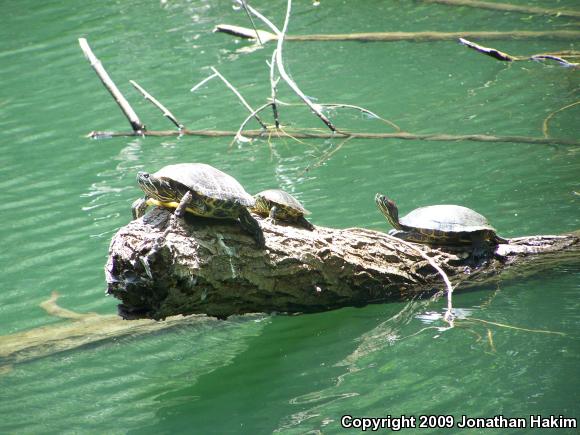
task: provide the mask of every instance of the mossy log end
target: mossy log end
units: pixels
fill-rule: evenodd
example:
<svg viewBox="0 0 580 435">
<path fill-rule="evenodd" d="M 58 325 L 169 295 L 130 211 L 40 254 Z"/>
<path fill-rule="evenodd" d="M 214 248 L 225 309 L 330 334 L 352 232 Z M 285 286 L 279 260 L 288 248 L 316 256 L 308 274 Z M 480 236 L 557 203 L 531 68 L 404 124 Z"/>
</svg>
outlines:
<svg viewBox="0 0 580 435">
<path fill-rule="evenodd" d="M 284 225 L 277 225 L 258 217 L 266 240 L 266 250 L 259 250 L 252 239 L 236 223 L 189 217 L 169 229 L 171 213 L 163 208 L 155 208 L 142 218 L 134 221 L 119 230 L 112 240 L 106 270 L 108 293 L 121 300 L 118 313 L 125 318 L 152 318 L 159 319 L 178 314 L 202 313 L 224 318 L 230 315 L 252 312 L 313 312 L 409 298 L 428 291 L 445 289 L 441 277 L 417 251 L 384 233 L 359 228 L 337 229 L 318 227 L 313 231 Z M 461 283 L 461 288 L 491 280 L 509 270 L 535 271 L 563 260 L 577 261 L 580 255 L 580 231 L 570 235 L 523 237 L 511 240 L 475 264 L 464 251 L 433 249 L 423 245 L 414 245 L 436 261 L 454 284 Z"/>
</svg>

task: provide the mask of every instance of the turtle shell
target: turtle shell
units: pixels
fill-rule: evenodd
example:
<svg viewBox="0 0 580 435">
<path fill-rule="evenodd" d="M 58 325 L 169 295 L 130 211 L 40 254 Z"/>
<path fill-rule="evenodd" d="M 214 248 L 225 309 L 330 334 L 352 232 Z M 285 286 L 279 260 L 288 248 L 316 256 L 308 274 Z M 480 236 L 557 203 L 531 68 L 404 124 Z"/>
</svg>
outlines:
<svg viewBox="0 0 580 435">
<path fill-rule="evenodd" d="M 160 178 L 164 178 L 176 181 L 199 194 L 209 198 L 227 201 L 237 201 L 242 205 L 248 207 L 254 206 L 255 202 L 254 198 L 248 193 L 238 181 L 231 176 L 209 165 L 201 163 L 183 163 L 166 166 L 157 171 L 154 175 Z"/>
<path fill-rule="evenodd" d="M 495 232 L 494 228 L 490 226 L 486 218 L 473 210 L 465 207 L 454 205 L 434 205 L 415 209 L 403 217 L 399 219 L 400 224 L 411 229 L 422 230 L 433 230 L 447 233 L 472 232 L 487 230 Z"/>
<path fill-rule="evenodd" d="M 304 208 L 304 207 L 295 197 L 288 193 L 282 190 L 278 189 L 268 189 L 270 190 L 265 190 L 257 194 L 256 197 L 262 197 L 267 200 L 277 205 L 279 205 L 293 209 L 299 212 L 304 215 L 310 214 L 310 212 Z"/>
</svg>

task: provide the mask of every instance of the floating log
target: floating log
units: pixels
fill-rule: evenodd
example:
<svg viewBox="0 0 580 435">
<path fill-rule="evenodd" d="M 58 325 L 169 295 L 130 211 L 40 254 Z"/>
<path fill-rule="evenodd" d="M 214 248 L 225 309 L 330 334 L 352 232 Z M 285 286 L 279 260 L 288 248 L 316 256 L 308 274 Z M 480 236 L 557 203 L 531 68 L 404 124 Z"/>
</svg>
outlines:
<svg viewBox="0 0 580 435">
<path fill-rule="evenodd" d="M 256 248 L 254 241 L 234 222 L 197 218 L 187 215 L 185 220 L 168 229 L 171 213 L 163 208 L 155 208 L 145 216 L 126 225 L 112 238 L 106 270 L 107 292 L 120 300 L 119 313 L 126 318 L 148 318 L 161 319 L 171 315 L 202 313 L 223 318 L 236 314 L 252 312 L 312 312 L 410 298 L 426 292 L 445 289 L 441 276 L 417 250 L 430 257 L 460 289 L 489 282 L 512 273 L 533 273 L 563 261 L 577 261 L 580 256 L 580 231 L 570 235 L 521 237 L 497 246 L 496 251 L 475 262 L 464 250 L 449 248 L 444 250 L 416 244 L 410 246 L 384 233 L 360 228 L 338 229 L 318 227 L 313 231 L 273 223 L 257 216 L 266 240 L 266 250 Z"/>
<path fill-rule="evenodd" d="M 252 138 L 289 137 L 301 139 L 391 139 L 452 142 L 457 141 L 491 142 L 500 143 L 522 143 L 550 145 L 580 146 L 580 141 L 571 139 L 519 136 L 499 136 L 475 134 L 465 135 L 435 134 L 414 134 L 405 132 L 385 133 L 350 132 L 338 131 L 334 133 L 330 132 L 312 132 L 288 129 L 281 130 L 270 129 L 266 130 L 243 130 L 243 137 Z M 139 136 L 162 137 L 194 136 L 211 137 L 236 137 L 239 132 L 224 130 L 192 130 L 184 129 L 179 131 L 171 130 L 150 130 L 139 132 L 92 131 L 86 136 L 93 139 L 103 139 L 107 138 Z"/>
<path fill-rule="evenodd" d="M 543 39 L 574 40 L 580 38 L 580 31 L 568 30 L 554 30 L 550 31 L 468 31 L 446 32 L 429 31 L 417 32 L 376 32 L 337 34 L 285 35 L 285 41 L 347 41 L 370 42 L 392 42 L 403 41 L 426 42 L 450 40 L 455 41 L 462 37 L 489 40 L 530 39 Z M 255 30 L 246 27 L 224 24 L 220 24 L 214 27 L 214 32 L 224 33 L 246 39 L 257 39 Z M 262 43 L 277 40 L 277 34 L 259 29 L 256 33 Z"/>
</svg>

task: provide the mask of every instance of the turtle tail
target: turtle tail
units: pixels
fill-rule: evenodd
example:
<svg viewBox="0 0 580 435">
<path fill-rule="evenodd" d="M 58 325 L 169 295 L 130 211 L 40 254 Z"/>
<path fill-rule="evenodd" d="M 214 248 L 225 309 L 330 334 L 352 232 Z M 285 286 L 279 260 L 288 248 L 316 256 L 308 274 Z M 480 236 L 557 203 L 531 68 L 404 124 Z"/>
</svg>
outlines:
<svg viewBox="0 0 580 435">
<path fill-rule="evenodd" d="M 509 244 L 510 242 L 510 240 L 499 236 L 500 235 L 495 234 L 494 241 L 495 243 L 500 244 Z"/>
<path fill-rule="evenodd" d="M 303 215 L 300 216 L 296 218 L 296 223 L 301 226 L 305 228 L 310 231 L 313 231 L 315 228 L 313 224 L 308 221 Z"/>
<path fill-rule="evenodd" d="M 240 207 L 239 218 L 242 228 L 247 232 L 252 235 L 255 240 L 258 247 L 263 248 L 265 247 L 265 239 L 261 228 L 258 222 L 255 218 L 251 216 L 250 212 L 244 207 Z"/>
</svg>

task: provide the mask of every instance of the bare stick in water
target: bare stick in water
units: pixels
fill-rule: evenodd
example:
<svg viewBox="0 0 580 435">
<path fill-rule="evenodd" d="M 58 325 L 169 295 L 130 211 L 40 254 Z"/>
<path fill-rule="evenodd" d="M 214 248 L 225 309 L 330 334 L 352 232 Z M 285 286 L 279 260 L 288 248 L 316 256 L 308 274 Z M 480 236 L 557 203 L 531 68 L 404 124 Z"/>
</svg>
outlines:
<svg viewBox="0 0 580 435">
<path fill-rule="evenodd" d="M 431 258 L 422 250 L 413 244 L 401 239 L 395 237 L 385 233 L 385 237 L 393 241 L 399 242 L 416 252 L 430 264 L 437 272 L 442 278 L 445 284 L 447 291 L 447 309 L 444 318 L 444 320 L 448 322 L 451 327 L 453 327 L 453 318 L 454 318 L 452 310 L 452 296 L 454 288 L 451 283 L 447 275 L 443 269 L 439 266 L 435 260 Z"/>
<path fill-rule="evenodd" d="M 521 5 L 516 5 L 503 3 L 472 0 L 423 0 L 426 2 L 443 4 L 453 6 L 462 6 L 485 9 L 494 10 L 540 15 L 557 16 L 575 18 L 580 18 L 580 12 L 571 10 L 548 9 L 544 8 Z"/>
<path fill-rule="evenodd" d="M 275 124 L 275 126 L 278 130 L 280 127 L 277 101 L 276 97 L 277 93 L 277 85 L 279 81 L 279 78 L 275 79 L 275 66 L 276 50 L 273 51 L 270 63 L 270 77 L 271 93 L 272 107 Z"/>
<path fill-rule="evenodd" d="M 548 126 L 549 122 L 556 114 L 576 105 L 580 104 L 580 100 L 575 102 L 567 105 L 557 110 L 552 112 L 547 116 L 543 122 L 542 130 L 545 138 L 549 138 L 548 130 Z"/>
<path fill-rule="evenodd" d="M 320 110 L 321 109 L 311 102 L 309 98 L 305 95 L 291 78 L 287 74 L 283 63 L 282 52 L 284 37 L 288 26 L 291 9 L 291 0 L 288 0 L 285 19 L 282 31 L 281 31 L 269 20 L 248 4 L 246 3 L 247 9 L 255 16 L 264 22 L 277 35 L 276 64 L 279 73 L 281 77 L 290 87 L 304 102 L 312 111 L 317 116 L 321 119 L 328 128 L 334 132 L 338 131 L 332 123 Z"/>
<path fill-rule="evenodd" d="M 249 105 L 245 99 L 233 85 L 220 73 L 213 67 L 211 67 L 212 70 L 226 85 L 238 98 L 244 106 L 250 113 L 254 113 L 254 109 Z M 267 129 L 267 126 L 256 113 L 254 117 L 259 124 L 260 124 L 263 129 Z"/>
<path fill-rule="evenodd" d="M 249 141 L 249 139 L 245 138 L 242 134 L 242 132 L 246 125 L 249 121 L 263 110 L 269 106 L 273 104 L 271 103 L 266 103 L 250 113 L 250 115 L 243 121 L 235 135 L 234 139 L 233 140 L 230 145 L 231 147 L 236 140 L 244 142 L 245 141 Z"/>
<path fill-rule="evenodd" d="M 254 23 L 251 13 L 248 11 L 245 0 L 241 0 L 242 5 L 245 12 L 247 16 L 251 23 L 252 27 L 254 30 L 256 38 L 260 45 L 264 45 L 263 44 L 260 38 L 260 35 Z"/>
<path fill-rule="evenodd" d="M 189 90 L 191 91 L 189 92 L 194 92 L 206 83 L 212 79 L 219 76 L 217 75 L 219 74 L 214 73 L 201 81 Z"/>
<path fill-rule="evenodd" d="M 143 95 L 145 99 L 149 101 L 161 111 L 163 115 L 170 120 L 173 124 L 177 126 L 181 131 L 184 127 L 168 109 L 155 98 L 139 85 L 139 84 L 132 80 L 129 82 Z"/>
<path fill-rule="evenodd" d="M 573 63 L 566 60 L 561 57 L 549 53 L 545 54 L 538 54 L 527 57 L 514 56 L 498 50 L 494 48 L 486 47 L 475 43 L 463 38 L 459 38 L 460 43 L 476 51 L 494 58 L 501 61 L 513 62 L 514 61 L 538 61 L 551 60 L 557 62 L 562 66 L 567 67 L 578 67 L 579 63 Z"/>
<path fill-rule="evenodd" d="M 124 114 L 127 118 L 133 130 L 138 133 L 146 130 L 145 126 L 141 121 L 129 103 L 119 90 L 104 68 L 101 62 L 93 53 L 86 39 L 84 38 L 79 38 L 78 41 L 82 51 L 92 67 L 95 71 L 105 87 L 110 93 L 121 109 Z"/>
<path fill-rule="evenodd" d="M 364 32 L 340 34 L 285 35 L 285 41 L 321 41 L 326 42 L 341 41 L 376 42 L 394 42 L 403 41 L 426 42 L 449 40 L 456 40 L 461 37 L 490 40 L 529 39 L 545 39 L 574 40 L 580 38 L 580 31 L 570 30 L 530 31 L 467 31 L 445 32 L 430 31 L 414 32 Z M 219 24 L 214 28 L 214 32 L 220 32 L 247 39 L 256 39 L 257 35 L 255 30 L 244 27 L 225 24 Z M 277 34 L 262 30 L 257 30 L 262 43 L 278 40 Z"/>
<path fill-rule="evenodd" d="M 352 132 L 339 131 L 335 133 L 323 132 L 312 132 L 296 129 L 288 129 L 287 133 L 296 139 L 327 139 L 352 137 L 354 139 L 369 139 L 373 140 L 382 139 L 410 140 L 417 141 L 440 141 L 449 142 L 468 141 L 486 143 L 521 143 L 547 145 L 580 146 L 580 141 L 574 139 L 521 136 L 499 136 L 475 134 L 467 135 L 433 134 L 415 134 L 406 132 L 386 133 Z M 181 131 L 170 130 L 160 131 L 143 131 L 142 136 L 159 137 L 193 136 L 210 137 L 235 137 L 238 132 L 229 130 L 189 130 L 185 129 Z M 140 135 L 140 133 L 130 132 L 92 131 L 87 137 L 100 139 L 118 137 L 128 137 Z M 250 138 L 264 137 L 264 130 L 245 130 L 244 136 Z"/>
</svg>

